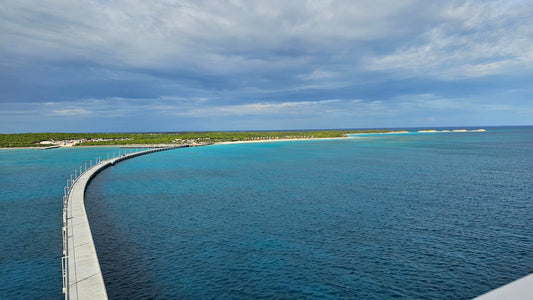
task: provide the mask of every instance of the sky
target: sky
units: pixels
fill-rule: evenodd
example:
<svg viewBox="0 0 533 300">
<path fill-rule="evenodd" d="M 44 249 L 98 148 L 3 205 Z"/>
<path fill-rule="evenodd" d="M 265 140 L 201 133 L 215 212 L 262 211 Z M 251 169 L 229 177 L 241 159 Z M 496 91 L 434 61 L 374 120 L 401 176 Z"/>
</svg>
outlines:
<svg viewBox="0 0 533 300">
<path fill-rule="evenodd" d="M 524 125 L 533 125 L 533 1 L 442 1 L 418 0 L 278 1 L 234 0 L 230 1 L 50 0 L 2 0 L 0 7 L 0 133 L 35 132 L 114 132 L 368 128 Z"/>
</svg>

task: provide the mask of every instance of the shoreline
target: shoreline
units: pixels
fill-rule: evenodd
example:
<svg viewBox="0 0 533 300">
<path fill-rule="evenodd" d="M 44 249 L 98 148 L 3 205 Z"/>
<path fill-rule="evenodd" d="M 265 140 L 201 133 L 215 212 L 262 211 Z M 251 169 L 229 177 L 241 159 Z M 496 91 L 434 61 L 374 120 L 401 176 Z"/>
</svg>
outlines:
<svg viewBox="0 0 533 300">
<path fill-rule="evenodd" d="M 236 144 L 257 143 L 281 142 L 292 141 L 300 141 L 321 140 L 342 139 L 347 139 L 356 138 L 354 137 L 344 136 L 346 137 L 338 137 L 316 138 L 303 138 L 299 139 L 295 138 L 287 139 L 280 139 L 258 140 L 254 140 L 236 141 L 216 142 L 212 144 L 214 145 L 219 145 Z"/>
<path fill-rule="evenodd" d="M 257 143 L 271 142 L 292 141 L 298 141 L 319 140 L 342 139 L 352 139 L 356 137 L 344 136 L 346 137 L 338 137 L 316 138 L 301 138 L 281 139 L 259 140 L 228 141 L 222 142 L 215 142 L 207 144 L 187 144 L 192 147 L 197 146 L 213 145 L 230 144 Z M 83 148 L 114 147 L 141 148 L 153 148 L 158 147 L 158 148 L 171 146 L 188 145 L 186 144 L 126 144 L 124 145 L 102 145 L 80 146 L 73 146 L 63 147 L 63 146 L 53 149 L 59 149 L 66 148 L 70 149 Z M 7 150 L 11 149 L 15 150 L 26 149 L 33 149 L 42 150 L 46 147 L 0 147 L 0 150 Z"/>
<path fill-rule="evenodd" d="M 413 133 L 409 131 L 403 131 L 403 130 L 401 131 L 384 132 L 372 133 L 351 133 L 346 135 L 383 135 L 396 134 L 400 134 Z"/>
</svg>

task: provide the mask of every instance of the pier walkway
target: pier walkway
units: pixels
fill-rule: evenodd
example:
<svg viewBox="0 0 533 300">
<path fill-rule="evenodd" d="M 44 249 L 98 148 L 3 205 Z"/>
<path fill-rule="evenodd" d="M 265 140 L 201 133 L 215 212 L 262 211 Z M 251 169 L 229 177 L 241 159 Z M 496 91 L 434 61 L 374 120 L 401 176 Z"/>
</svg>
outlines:
<svg viewBox="0 0 533 300">
<path fill-rule="evenodd" d="M 81 167 L 68 179 L 63 200 L 63 253 L 62 262 L 63 290 L 66 299 L 107 299 L 107 294 L 96 252 L 84 204 L 84 195 L 86 187 L 93 177 L 104 169 L 121 161 L 150 153 L 174 149 L 188 147 L 188 145 L 175 146 L 137 151 L 132 150 L 128 155 L 126 151 L 121 151 L 118 155 L 106 160 L 96 159 L 93 166 L 93 161 L 85 164 L 85 168 Z"/>
</svg>

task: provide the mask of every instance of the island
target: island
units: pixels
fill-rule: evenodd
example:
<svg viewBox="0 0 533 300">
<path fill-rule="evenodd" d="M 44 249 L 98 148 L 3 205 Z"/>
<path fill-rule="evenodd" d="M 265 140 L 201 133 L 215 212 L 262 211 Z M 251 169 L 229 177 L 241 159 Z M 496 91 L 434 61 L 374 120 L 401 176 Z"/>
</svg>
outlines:
<svg viewBox="0 0 533 300">
<path fill-rule="evenodd" d="M 349 138 L 359 135 L 378 134 L 400 134 L 411 133 L 406 130 L 374 129 L 365 129 L 361 130 L 311 130 L 289 131 L 216 131 L 141 133 L 34 133 L 0 134 L 0 148 L 27 148 L 50 149 L 66 147 L 101 146 L 140 147 L 153 146 L 164 147 L 182 145 L 188 145 L 192 146 L 221 143 L 239 143 L 318 139 Z M 463 132 L 486 132 L 485 128 L 472 130 L 460 129 L 438 131 L 434 129 L 417 130 L 416 133 Z"/>
<path fill-rule="evenodd" d="M 9 134 L 0 134 L 0 148 L 46 148 L 69 147 L 92 146 L 126 146 L 151 145 L 182 145 L 187 144 L 191 145 L 202 144 L 237 142 L 251 142 L 285 140 L 315 139 L 334 138 L 347 138 L 349 134 L 374 133 L 389 133 L 394 131 L 386 129 L 372 129 L 368 130 L 320 130 L 298 131 L 219 131 L 193 132 L 133 133 L 31 133 Z"/>
</svg>

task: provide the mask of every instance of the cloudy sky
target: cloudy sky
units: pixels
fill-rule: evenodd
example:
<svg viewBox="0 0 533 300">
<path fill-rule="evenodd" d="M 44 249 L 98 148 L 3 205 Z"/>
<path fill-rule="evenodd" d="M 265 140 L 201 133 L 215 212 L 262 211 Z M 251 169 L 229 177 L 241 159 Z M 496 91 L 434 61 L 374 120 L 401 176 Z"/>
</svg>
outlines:
<svg viewBox="0 0 533 300">
<path fill-rule="evenodd" d="M 43 131 L 82 132 L 281 129 L 418 127 L 451 126 L 530 125 L 533 121 L 533 1 L 434 1 L 422 0 L 274 1 L 177 1 L 103 0 L 49 1 L 3 0 L 0 10 L 0 132 L 39 132 Z"/>
</svg>

